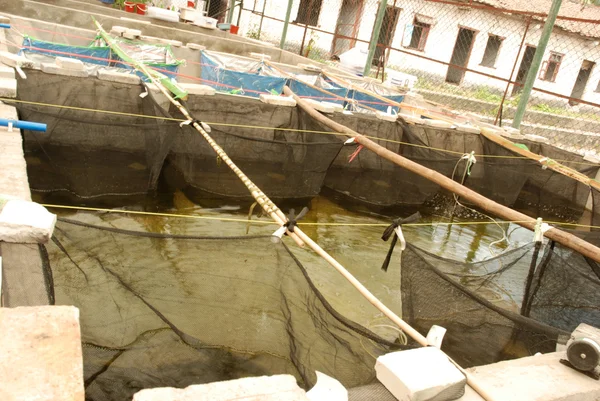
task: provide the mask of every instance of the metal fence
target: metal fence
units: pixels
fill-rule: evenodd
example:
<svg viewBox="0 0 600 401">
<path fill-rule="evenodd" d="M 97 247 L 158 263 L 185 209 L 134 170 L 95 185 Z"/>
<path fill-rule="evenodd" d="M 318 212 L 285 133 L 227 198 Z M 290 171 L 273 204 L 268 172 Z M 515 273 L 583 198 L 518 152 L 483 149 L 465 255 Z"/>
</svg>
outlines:
<svg viewBox="0 0 600 401">
<path fill-rule="evenodd" d="M 464 112 L 476 113 L 495 125 L 510 125 L 550 6 L 549 0 L 539 9 L 528 9 L 528 2 L 513 2 L 521 8 L 509 9 L 495 6 L 496 0 L 457 2 L 453 0 L 388 0 L 378 37 L 378 44 L 371 61 L 372 66 L 370 75 L 381 79 L 412 76 L 417 78 L 413 91 L 428 99 Z M 543 59 L 521 128 L 523 133 L 542 135 L 572 150 L 595 148 L 600 130 L 600 65 L 600 7 L 564 2 Z M 294 0 L 284 49 L 320 62 L 334 64 L 351 48 L 367 50 L 374 34 L 376 18 L 382 2 L 378 0 Z M 232 14 L 232 22 L 240 26 L 239 34 L 280 46 L 288 3 L 284 0 L 238 0 Z M 224 20 L 229 12 L 229 0 L 210 0 L 209 14 Z M 504 7 L 512 1 L 504 1 Z"/>
</svg>

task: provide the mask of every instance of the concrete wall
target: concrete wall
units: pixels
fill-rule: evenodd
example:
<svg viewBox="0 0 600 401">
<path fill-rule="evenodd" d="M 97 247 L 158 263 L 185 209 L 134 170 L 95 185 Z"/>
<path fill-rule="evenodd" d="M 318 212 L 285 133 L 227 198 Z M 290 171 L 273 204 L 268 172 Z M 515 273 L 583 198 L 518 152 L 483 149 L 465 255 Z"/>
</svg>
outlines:
<svg viewBox="0 0 600 401">
<path fill-rule="evenodd" d="M 71 27 L 84 29 L 88 32 L 93 32 L 95 28 L 91 17 L 95 18 L 108 30 L 114 25 L 118 25 L 142 30 L 144 35 L 179 40 L 185 44 L 190 42 L 203 45 L 212 50 L 242 55 L 247 55 L 252 52 L 269 54 L 273 61 L 292 64 L 303 63 L 305 59 L 295 54 L 278 49 L 260 42 L 217 30 L 206 29 L 188 24 L 164 22 L 102 6 L 100 2 L 96 5 L 74 0 L 52 0 L 51 2 L 31 0 L 0 0 L 0 9 L 2 13 L 45 21 L 55 27 L 59 24 Z M 70 43 L 64 36 L 56 40 L 65 43 Z M 128 18 L 133 20 L 124 20 L 120 18 Z"/>
</svg>

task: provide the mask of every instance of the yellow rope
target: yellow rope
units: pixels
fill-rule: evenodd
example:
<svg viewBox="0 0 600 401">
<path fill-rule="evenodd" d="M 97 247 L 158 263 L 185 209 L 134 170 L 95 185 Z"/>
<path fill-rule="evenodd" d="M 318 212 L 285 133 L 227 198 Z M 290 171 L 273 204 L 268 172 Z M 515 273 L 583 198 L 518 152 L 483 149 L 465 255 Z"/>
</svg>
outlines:
<svg viewBox="0 0 600 401">
<path fill-rule="evenodd" d="M 52 104 L 5 98 L 0 98 L 0 101 L 27 104 L 41 106 L 67 109 L 79 111 L 102 113 L 116 115 L 180 122 L 185 122 L 185 119 L 181 119 L 122 112 L 113 111 Z M 209 125 L 239 128 L 259 129 L 305 133 L 309 133 L 325 135 L 344 136 L 343 134 L 333 132 L 313 130 L 262 126 L 209 122 L 205 122 Z M 464 152 L 455 151 L 423 145 L 415 144 L 384 138 L 366 135 L 362 136 L 376 141 L 394 143 L 414 147 L 438 151 L 462 156 Z M 520 159 L 531 160 L 530 158 L 523 156 L 495 155 L 486 155 L 476 154 L 475 157 L 482 158 L 513 159 Z M 567 163 L 592 166 L 598 165 L 594 163 L 572 161 L 557 159 L 553 159 L 553 161 Z"/>
<path fill-rule="evenodd" d="M 253 220 L 232 218 L 208 216 L 191 215 L 170 213 L 163 213 L 115 209 L 98 208 L 90 207 L 49 204 L 42 204 L 42 206 L 50 208 L 66 209 L 86 211 L 143 215 L 149 216 L 213 220 L 232 222 L 237 222 L 247 224 L 257 224 L 276 225 L 274 221 L 260 220 Z M 297 225 L 308 226 L 317 226 L 364 227 L 386 227 L 390 225 L 389 223 L 330 223 L 308 222 L 298 222 Z M 433 226 L 432 225 L 470 225 L 497 224 L 489 221 L 473 221 L 467 222 L 461 221 L 459 222 L 441 222 L 419 223 L 410 223 L 401 225 L 404 227 Z M 600 226 L 585 225 L 581 224 L 546 221 L 544 222 L 548 224 L 600 229 Z M 533 222 L 529 220 L 527 221 L 501 221 L 500 224 L 505 223 L 512 223 L 517 224 Z"/>
</svg>

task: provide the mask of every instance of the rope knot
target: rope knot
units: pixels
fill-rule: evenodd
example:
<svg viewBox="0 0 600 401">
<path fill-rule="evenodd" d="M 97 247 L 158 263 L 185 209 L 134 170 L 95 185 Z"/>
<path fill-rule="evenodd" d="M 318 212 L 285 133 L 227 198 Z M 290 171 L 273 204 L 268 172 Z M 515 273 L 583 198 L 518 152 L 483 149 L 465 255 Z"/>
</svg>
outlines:
<svg viewBox="0 0 600 401">
<path fill-rule="evenodd" d="M 288 218 L 287 222 L 283 225 L 288 231 L 294 233 L 294 227 L 298 226 L 297 225 L 297 221 L 301 219 L 308 213 L 309 209 L 305 206 L 297 216 L 295 214 L 295 209 L 290 209 L 289 213 L 287 217 Z"/>
<path fill-rule="evenodd" d="M 420 213 L 417 212 L 412 215 L 406 218 L 402 219 L 397 219 L 393 220 L 391 224 L 387 227 L 382 235 L 382 240 L 387 241 L 394 234 L 389 250 L 381 268 L 383 271 L 387 272 L 396 243 L 400 238 L 401 244 L 401 252 L 406 248 L 406 242 L 401 228 L 402 224 L 409 223 L 420 219 L 421 217 Z"/>
</svg>

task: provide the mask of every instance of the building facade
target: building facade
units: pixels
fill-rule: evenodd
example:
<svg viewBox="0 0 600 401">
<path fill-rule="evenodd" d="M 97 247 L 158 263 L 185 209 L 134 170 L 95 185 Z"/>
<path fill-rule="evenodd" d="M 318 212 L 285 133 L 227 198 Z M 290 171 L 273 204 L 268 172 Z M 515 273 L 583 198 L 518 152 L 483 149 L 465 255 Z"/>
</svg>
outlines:
<svg viewBox="0 0 600 401">
<path fill-rule="evenodd" d="M 378 41 L 389 48 L 385 52 L 381 46 L 375 54 L 375 64 L 384 57 L 387 66 L 418 76 L 420 80 L 449 83 L 463 87 L 483 86 L 499 92 L 504 90 L 510 77 L 518 82 L 524 81 L 542 31 L 543 21 L 532 19 L 528 25 L 528 16 L 504 13 L 489 8 L 483 9 L 434 1 L 412 0 L 389 0 Z M 322 61 L 356 46 L 368 49 L 380 1 L 370 0 L 294 0 L 285 48 Z M 600 104 L 600 49 L 598 35 L 599 27 L 588 23 L 564 22 L 558 20 L 549 42 L 534 87 L 562 96 L 565 104 L 570 97 Z M 282 31 L 287 1 L 255 0 L 254 8 L 257 12 L 243 12 L 241 27 L 246 34 L 255 32 L 260 21 L 260 13 L 265 6 L 265 16 L 262 20 L 261 39 L 278 43 Z M 568 12 L 581 14 L 581 18 L 600 17 L 600 8 L 594 8 L 593 12 L 568 5 Z M 518 94 L 520 85 L 511 85 L 509 94 Z M 537 90 L 535 95 L 541 98 L 548 96 Z M 578 103 L 571 99 L 571 106 Z"/>
</svg>

